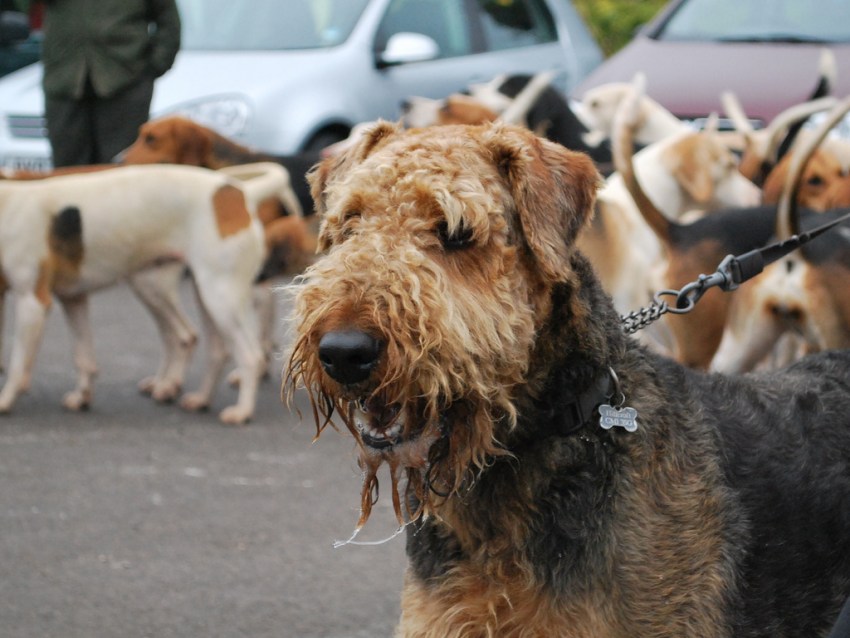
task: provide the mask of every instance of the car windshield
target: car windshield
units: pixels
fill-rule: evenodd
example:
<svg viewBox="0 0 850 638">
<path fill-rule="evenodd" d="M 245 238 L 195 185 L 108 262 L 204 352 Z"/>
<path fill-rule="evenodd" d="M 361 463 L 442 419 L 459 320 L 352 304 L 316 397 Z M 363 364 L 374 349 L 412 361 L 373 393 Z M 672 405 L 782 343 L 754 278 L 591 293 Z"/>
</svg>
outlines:
<svg viewBox="0 0 850 638">
<path fill-rule="evenodd" d="M 661 27 L 654 37 L 663 40 L 713 41 L 717 40 L 750 42 L 771 41 L 794 42 L 850 42 L 850 0 L 818 0 L 815 4 L 809 0 L 686 0 Z"/>
<path fill-rule="evenodd" d="M 323 48 L 340 44 L 349 36 L 369 0 L 178 0 L 182 26 L 181 47 L 186 50 L 273 50 Z"/>
</svg>

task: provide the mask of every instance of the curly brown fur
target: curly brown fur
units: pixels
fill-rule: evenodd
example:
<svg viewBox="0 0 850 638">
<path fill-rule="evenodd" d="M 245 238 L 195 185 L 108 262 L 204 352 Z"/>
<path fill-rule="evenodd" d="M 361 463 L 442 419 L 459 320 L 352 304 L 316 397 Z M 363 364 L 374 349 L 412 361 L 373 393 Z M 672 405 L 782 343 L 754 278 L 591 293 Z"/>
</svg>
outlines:
<svg viewBox="0 0 850 638">
<path fill-rule="evenodd" d="M 311 177 L 317 209 L 324 217 L 320 238 L 326 253 L 302 276 L 297 297 L 295 342 L 284 380 L 287 393 L 303 384 L 312 398 L 319 432 L 337 412 L 357 441 L 365 474 L 360 525 L 367 519 L 381 463 L 390 465 L 397 515 L 408 518 L 408 560 L 399 637 L 696 637 L 815 636 L 825 633 L 850 589 L 850 470 L 850 354 L 822 356 L 765 379 L 708 377 L 650 353 L 622 333 L 618 317 L 587 261 L 572 248 L 577 234 L 589 218 L 599 177 L 588 158 L 509 126 L 450 127 L 406 132 L 381 123 L 342 156 L 324 161 Z M 614 369 L 627 404 L 638 410 L 638 431 L 607 430 L 576 408 Z"/>
</svg>

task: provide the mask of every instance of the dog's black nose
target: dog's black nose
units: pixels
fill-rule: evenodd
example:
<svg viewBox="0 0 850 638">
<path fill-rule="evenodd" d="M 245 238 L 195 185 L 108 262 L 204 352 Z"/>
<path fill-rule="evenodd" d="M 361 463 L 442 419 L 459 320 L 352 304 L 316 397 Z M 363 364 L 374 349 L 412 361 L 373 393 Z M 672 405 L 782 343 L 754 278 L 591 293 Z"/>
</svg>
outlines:
<svg viewBox="0 0 850 638">
<path fill-rule="evenodd" d="M 319 343 L 319 357 L 322 365 L 327 374 L 337 382 L 348 385 L 355 384 L 366 380 L 378 362 L 381 350 L 381 342 L 365 332 L 351 330 L 329 332 L 322 336 Z"/>
</svg>

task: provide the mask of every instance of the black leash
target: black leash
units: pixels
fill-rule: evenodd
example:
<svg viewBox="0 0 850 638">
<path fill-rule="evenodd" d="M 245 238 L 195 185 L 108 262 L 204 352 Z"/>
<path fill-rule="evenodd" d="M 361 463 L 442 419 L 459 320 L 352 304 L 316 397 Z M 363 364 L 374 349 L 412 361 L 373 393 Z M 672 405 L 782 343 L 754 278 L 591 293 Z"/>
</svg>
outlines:
<svg viewBox="0 0 850 638">
<path fill-rule="evenodd" d="M 726 292 L 735 290 L 743 283 L 761 273 L 766 266 L 784 257 L 801 246 L 839 224 L 850 219 L 850 212 L 832 221 L 807 232 L 796 235 L 763 248 L 753 250 L 738 256 L 727 255 L 721 262 L 714 273 L 710 275 L 701 274 L 696 281 L 690 283 L 679 290 L 664 290 L 657 292 L 649 306 L 622 316 L 623 329 L 628 335 L 646 327 L 666 313 L 683 314 L 690 312 L 706 291 L 715 286 Z M 671 306 L 661 298 L 667 296 L 675 297 L 675 305 Z"/>
</svg>

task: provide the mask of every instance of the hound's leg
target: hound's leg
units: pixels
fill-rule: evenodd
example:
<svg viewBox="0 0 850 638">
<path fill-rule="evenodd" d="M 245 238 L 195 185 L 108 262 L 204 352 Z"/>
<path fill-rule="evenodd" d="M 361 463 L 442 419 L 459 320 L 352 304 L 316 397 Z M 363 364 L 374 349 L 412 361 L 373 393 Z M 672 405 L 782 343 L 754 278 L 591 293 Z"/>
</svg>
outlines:
<svg viewBox="0 0 850 638">
<path fill-rule="evenodd" d="M 15 324 L 11 357 L 7 379 L 0 394 L 0 413 L 6 413 L 10 411 L 13 404 L 19 394 L 29 388 L 35 356 L 43 333 L 50 302 L 39 299 L 34 292 L 17 293 L 15 308 Z"/>
<path fill-rule="evenodd" d="M 150 394 L 157 402 L 173 401 L 181 391 L 192 354 L 197 343 L 197 335 L 193 325 L 183 311 L 179 298 L 179 282 L 185 268 L 183 264 L 176 262 L 135 273 L 129 279 L 129 284 L 140 300 L 152 314 L 165 350 L 157 373 L 140 381 L 139 388 L 143 393 Z"/>
<path fill-rule="evenodd" d="M 204 334 L 207 340 L 207 360 L 204 370 L 204 375 L 198 390 L 185 394 L 181 399 L 180 404 L 182 408 L 192 411 L 198 411 L 208 408 L 213 394 L 220 380 L 228 355 L 224 339 L 220 333 L 216 324 L 210 315 L 202 297 L 198 291 L 196 283 L 196 295 L 198 299 L 198 305 L 202 321 Z"/>
<path fill-rule="evenodd" d="M 242 283 L 227 279 L 210 277 L 198 280 L 198 288 L 202 302 L 219 333 L 227 339 L 236 362 L 240 381 L 237 403 L 224 409 L 219 416 L 222 421 L 229 424 L 243 424 L 253 416 L 255 407 L 259 380 L 264 368 L 264 359 L 259 337 L 259 331 L 251 300 L 250 289 L 243 289 Z"/>
<path fill-rule="evenodd" d="M 274 340 L 275 318 L 275 299 L 271 285 L 267 281 L 253 286 L 253 302 L 259 323 L 260 341 L 264 359 L 264 365 L 261 378 L 266 378 L 270 375 L 268 367 L 276 347 Z M 240 382 L 239 370 L 235 369 L 226 377 L 229 385 L 238 386 Z"/>
<path fill-rule="evenodd" d="M 724 331 L 721 343 L 710 365 L 710 370 L 730 374 L 739 374 L 751 370 L 770 353 L 784 332 L 777 322 L 768 320 L 758 321 L 751 318 L 745 329 L 728 323 Z M 758 313 L 761 309 L 755 309 L 754 314 Z"/>
<path fill-rule="evenodd" d="M 8 290 L 1 282 L 0 284 L 0 353 L 2 353 L 2 339 L 5 326 L 5 303 Z M 3 372 L 2 363 L 0 363 L 0 372 Z"/>
<path fill-rule="evenodd" d="M 78 411 L 90 407 L 93 395 L 93 381 L 98 371 L 95 357 L 89 312 L 88 295 L 81 295 L 73 297 L 59 299 L 73 337 L 74 363 L 77 370 L 77 385 L 75 389 L 65 394 L 63 400 L 64 407 L 73 411 Z"/>
</svg>

